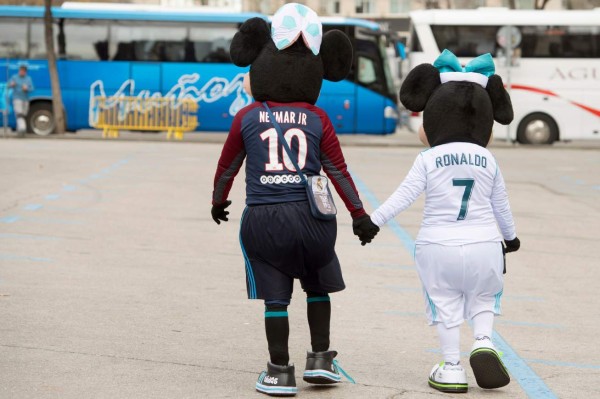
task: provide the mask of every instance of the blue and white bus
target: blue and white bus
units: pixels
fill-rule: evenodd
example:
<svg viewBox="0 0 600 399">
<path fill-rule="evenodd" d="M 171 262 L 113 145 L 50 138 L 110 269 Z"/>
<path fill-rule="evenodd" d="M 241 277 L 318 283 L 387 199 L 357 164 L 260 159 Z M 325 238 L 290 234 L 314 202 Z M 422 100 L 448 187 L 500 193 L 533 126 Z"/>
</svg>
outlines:
<svg viewBox="0 0 600 399">
<path fill-rule="evenodd" d="M 68 130 L 73 131 L 90 127 L 93 123 L 95 96 L 169 96 L 192 98 L 198 102 L 199 131 L 227 131 L 237 111 L 252 102 L 241 86 L 246 69 L 237 67 L 229 60 L 229 45 L 240 24 L 252 17 L 269 18 L 257 13 L 224 13 L 206 12 L 195 9 L 132 8 L 115 6 L 93 8 L 73 4 L 53 9 L 54 36 L 57 61 Z M 395 132 L 397 121 L 397 97 L 386 59 L 386 37 L 377 24 L 357 19 L 323 18 L 324 30 L 341 29 L 351 38 L 355 52 L 354 65 L 348 79 L 335 83 L 325 81 L 318 103 L 329 115 L 338 133 L 388 134 Z M 54 128 L 51 91 L 45 49 L 42 7 L 18 6 L 0 6 L 0 89 L 21 63 L 26 63 L 35 86 L 27 119 L 29 130 L 40 135 L 50 134 Z M 14 115 L 9 112 L 8 125 L 14 127 Z"/>
</svg>

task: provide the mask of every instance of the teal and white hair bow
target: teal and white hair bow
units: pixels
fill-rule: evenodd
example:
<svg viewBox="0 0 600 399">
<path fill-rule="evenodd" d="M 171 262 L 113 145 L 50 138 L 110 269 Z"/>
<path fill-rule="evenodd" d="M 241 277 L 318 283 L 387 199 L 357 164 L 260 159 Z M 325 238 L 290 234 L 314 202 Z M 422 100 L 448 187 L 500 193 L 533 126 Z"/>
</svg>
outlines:
<svg viewBox="0 0 600 399">
<path fill-rule="evenodd" d="M 295 3 L 288 3 L 281 7 L 275 14 L 272 19 L 271 32 L 272 39 L 279 51 L 293 45 L 301 36 L 306 46 L 316 55 L 319 54 L 322 38 L 322 25 L 316 13 L 311 9 L 301 4 Z"/>
<path fill-rule="evenodd" d="M 476 83 L 480 85 L 484 88 L 487 86 L 488 78 L 495 73 L 495 68 L 492 57 L 490 53 L 483 54 L 472 60 L 463 68 L 458 59 L 451 51 L 444 49 L 440 56 L 434 61 L 433 66 L 437 68 L 440 72 L 440 78 L 442 83 L 453 81 L 468 81 Z"/>
</svg>

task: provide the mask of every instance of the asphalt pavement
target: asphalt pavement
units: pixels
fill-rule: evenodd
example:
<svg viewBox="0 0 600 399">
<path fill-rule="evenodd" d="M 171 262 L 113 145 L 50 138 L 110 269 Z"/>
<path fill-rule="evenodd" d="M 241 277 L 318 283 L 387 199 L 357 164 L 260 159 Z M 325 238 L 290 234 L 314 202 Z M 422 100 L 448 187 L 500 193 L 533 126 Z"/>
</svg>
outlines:
<svg viewBox="0 0 600 399">
<path fill-rule="evenodd" d="M 168 142 L 163 134 L 123 133 L 118 140 L 102 140 L 99 131 L 88 131 L 57 137 L 0 138 L 0 399 L 53 398 L 260 398 L 253 385 L 267 361 L 262 302 L 246 300 L 244 266 L 238 238 L 240 217 L 244 207 L 244 176 L 241 170 L 231 192 L 230 222 L 217 226 L 210 217 L 210 199 L 215 168 L 225 134 L 213 133 L 186 134 L 183 142 Z M 600 279 L 600 147 L 597 142 L 563 143 L 551 146 L 531 147 L 496 141 L 491 147 L 505 177 L 522 249 L 508 257 L 501 317 L 497 318 L 494 338 L 512 377 L 510 385 L 492 392 L 478 388 L 468 366 L 470 390 L 463 398 L 600 398 L 600 355 L 597 283 Z M 336 195 L 339 210 L 337 250 L 348 289 L 332 296 L 332 348 L 338 350 L 340 364 L 356 381 L 325 388 L 312 387 L 300 380 L 309 339 L 304 296 L 298 284 L 289 312 L 291 361 L 297 365 L 298 398 L 416 398 L 449 397 L 427 387 L 428 372 L 440 358 L 435 330 L 426 325 L 424 304 L 411 250 L 421 221 L 423 197 L 383 229 L 372 244 L 362 247 L 352 233 L 351 218 Z M 401 182 L 422 147 L 413 134 L 402 130 L 390 136 L 340 135 L 345 157 L 369 213 L 385 200 Z M 464 363 L 473 340 L 467 323 L 461 329 Z"/>
</svg>

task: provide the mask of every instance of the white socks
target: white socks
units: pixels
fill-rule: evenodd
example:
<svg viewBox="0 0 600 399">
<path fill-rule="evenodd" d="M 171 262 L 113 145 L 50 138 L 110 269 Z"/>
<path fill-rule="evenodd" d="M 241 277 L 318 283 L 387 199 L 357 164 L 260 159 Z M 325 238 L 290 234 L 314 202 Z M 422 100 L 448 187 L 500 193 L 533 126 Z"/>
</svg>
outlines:
<svg viewBox="0 0 600 399">
<path fill-rule="evenodd" d="M 436 325 L 440 342 L 443 358 L 446 363 L 458 364 L 460 360 L 460 326 L 456 326 L 451 328 L 447 328 L 443 323 L 437 323 Z"/>
<path fill-rule="evenodd" d="M 485 336 L 492 338 L 493 325 L 494 319 L 494 313 L 490 311 L 485 311 L 479 313 L 473 317 L 472 321 L 473 325 L 473 334 L 475 339 L 480 339 Z"/>
</svg>

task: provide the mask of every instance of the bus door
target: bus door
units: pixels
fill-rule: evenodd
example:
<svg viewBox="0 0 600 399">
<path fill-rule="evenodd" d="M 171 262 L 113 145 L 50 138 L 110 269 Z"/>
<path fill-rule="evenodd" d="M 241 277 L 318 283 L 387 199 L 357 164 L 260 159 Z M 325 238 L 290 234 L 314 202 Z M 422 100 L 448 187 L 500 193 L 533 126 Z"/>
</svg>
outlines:
<svg viewBox="0 0 600 399">
<path fill-rule="evenodd" d="M 386 97 L 380 94 L 385 92 L 386 86 L 385 78 L 381 72 L 382 68 L 379 62 L 380 58 L 365 54 L 357 53 L 357 69 L 355 76 L 357 82 L 356 89 L 356 105 L 357 109 L 356 118 L 356 133 L 377 133 L 385 131 L 384 120 L 384 109 L 386 105 Z"/>
<path fill-rule="evenodd" d="M 355 86 L 351 81 L 345 80 L 338 82 L 331 82 L 324 79 L 322 89 L 316 105 L 325 110 L 329 117 L 337 133 L 352 133 L 356 132 L 355 123 L 355 117 L 357 108 L 356 93 Z"/>
</svg>

